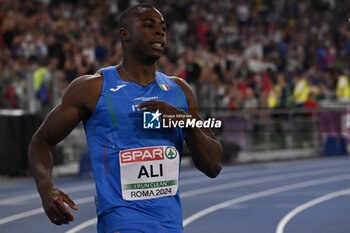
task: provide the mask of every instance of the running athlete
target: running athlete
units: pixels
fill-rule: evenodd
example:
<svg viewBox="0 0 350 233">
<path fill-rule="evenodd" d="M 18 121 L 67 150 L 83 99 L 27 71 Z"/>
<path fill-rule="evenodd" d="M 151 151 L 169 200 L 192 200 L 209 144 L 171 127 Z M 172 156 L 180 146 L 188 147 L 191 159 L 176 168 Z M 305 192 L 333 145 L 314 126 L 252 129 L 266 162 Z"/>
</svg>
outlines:
<svg viewBox="0 0 350 233">
<path fill-rule="evenodd" d="M 65 205 L 65 203 L 75 210 L 79 209 L 68 196 L 53 185 L 51 179 L 52 159 L 50 154 L 55 145 L 69 134 L 79 122 L 83 120 L 96 185 L 97 197 L 98 233 L 128 232 L 177 233 L 182 232 L 182 213 L 178 185 L 182 147 L 185 139 L 190 150 L 195 166 L 211 178 L 217 177 L 221 169 L 222 147 L 211 131 L 197 128 L 142 129 L 143 119 L 147 112 L 154 121 L 162 114 L 182 119 L 180 115 L 198 119 L 196 96 L 185 81 L 176 77 L 169 77 L 155 70 L 155 64 L 164 50 L 166 39 L 166 25 L 161 13 L 151 5 L 142 4 L 131 7 L 122 13 L 120 20 L 120 35 L 123 51 L 123 60 L 119 65 L 102 69 L 95 74 L 83 76 L 73 81 L 67 89 L 61 103 L 52 110 L 33 137 L 29 149 L 30 167 L 42 200 L 43 207 L 50 221 L 58 225 L 67 224 L 75 218 Z"/>
</svg>

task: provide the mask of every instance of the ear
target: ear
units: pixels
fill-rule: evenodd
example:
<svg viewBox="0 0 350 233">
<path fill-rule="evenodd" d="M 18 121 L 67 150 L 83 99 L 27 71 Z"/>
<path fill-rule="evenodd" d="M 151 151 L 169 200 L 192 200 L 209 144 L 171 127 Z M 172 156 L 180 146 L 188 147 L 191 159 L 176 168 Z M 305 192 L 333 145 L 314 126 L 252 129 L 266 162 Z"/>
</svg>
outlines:
<svg viewBox="0 0 350 233">
<path fill-rule="evenodd" d="M 129 33 L 127 29 L 123 27 L 119 29 L 120 33 L 120 37 L 123 42 L 128 42 L 129 40 Z"/>
</svg>

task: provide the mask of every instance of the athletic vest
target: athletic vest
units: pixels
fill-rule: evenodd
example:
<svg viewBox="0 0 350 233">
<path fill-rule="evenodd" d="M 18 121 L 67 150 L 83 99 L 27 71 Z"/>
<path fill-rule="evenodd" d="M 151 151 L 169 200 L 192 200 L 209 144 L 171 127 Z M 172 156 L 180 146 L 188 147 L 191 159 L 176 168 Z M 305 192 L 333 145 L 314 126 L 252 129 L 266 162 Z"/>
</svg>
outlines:
<svg viewBox="0 0 350 233">
<path fill-rule="evenodd" d="M 156 82 L 143 87 L 133 82 L 122 81 L 115 67 L 102 68 L 103 78 L 103 85 L 101 94 L 92 117 L 84 123 L 85 131 L 96 185 L 97 199 L 98 232 L 113 232 L 118 230 L 118 226 L 140 223 L 155 223 L 171 228 L 182 228 L 182 212 L 178 188 L 178 182 L 184 135 L 183 130 L 179 128 L 163 129 L 142 129 L 147 122 L 159 123 L 159 118 L 154 114 L 137 109 L 137 105 L 150 100 L 164 101 L 187 112 L 186 96 L 175 82 L 163 73 L 156 72 Z"/>
<path fill-rule="evenodd" d="M 339 100 L 340 99 L 349 99 L 350 97 L 350 89 L 348 77 L 344 75 L 340 76 L 337 82 L 336 90 L 336 94 Z"/>
<path fill-rule="evenodd" d="M 269 91 L 267 105 L 268 103 L 268 108 L 274 108 L 278 106 L 279 102 L 279 98 L 278 94 L 281 93 L 281 87 L 277 85 Z"/>
<path fill-rule="evenodd" d="M 294 99 L 296 103 L 305 103 L 307 101 L 308 97 L 308 88 L 307 81 L 303 79 L 301 79 L 295 84 L 294 91 L 293 96 L 294 94 Z"/>
</svg>

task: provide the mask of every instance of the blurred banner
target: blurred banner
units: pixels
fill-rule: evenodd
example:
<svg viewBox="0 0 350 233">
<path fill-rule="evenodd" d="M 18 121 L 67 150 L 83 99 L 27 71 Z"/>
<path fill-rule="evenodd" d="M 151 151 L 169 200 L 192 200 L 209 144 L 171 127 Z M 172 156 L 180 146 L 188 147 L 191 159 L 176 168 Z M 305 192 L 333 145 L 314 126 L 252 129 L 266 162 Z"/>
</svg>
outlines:
<svg viewBox="0 0 350 233">
<path fill-rule="evenodd" d="M 35 115 L 26 114 L 20 110 L 0 110 L 0 175 L 16 176 L 25 175 L 29 175 L 29 168 L 27 154 L 28 146 L 32 136 L 37 128 L 38 128 L 40 123 L 40 119 Z"/>
</svg>

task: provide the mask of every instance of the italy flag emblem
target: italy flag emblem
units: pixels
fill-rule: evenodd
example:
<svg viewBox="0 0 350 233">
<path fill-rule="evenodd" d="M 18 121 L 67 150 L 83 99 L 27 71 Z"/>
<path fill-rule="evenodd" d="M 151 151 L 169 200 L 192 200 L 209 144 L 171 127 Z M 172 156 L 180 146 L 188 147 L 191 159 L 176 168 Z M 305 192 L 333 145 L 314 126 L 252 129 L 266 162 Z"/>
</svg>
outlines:
<svg viewBox="0 0 350 233">
<path fill-rule="evenodd" d="M 166 84 L 159 84 L 159 86 L 162 90 L 167 91 L 170 89 L 168 85 Z"/>
</svg>

